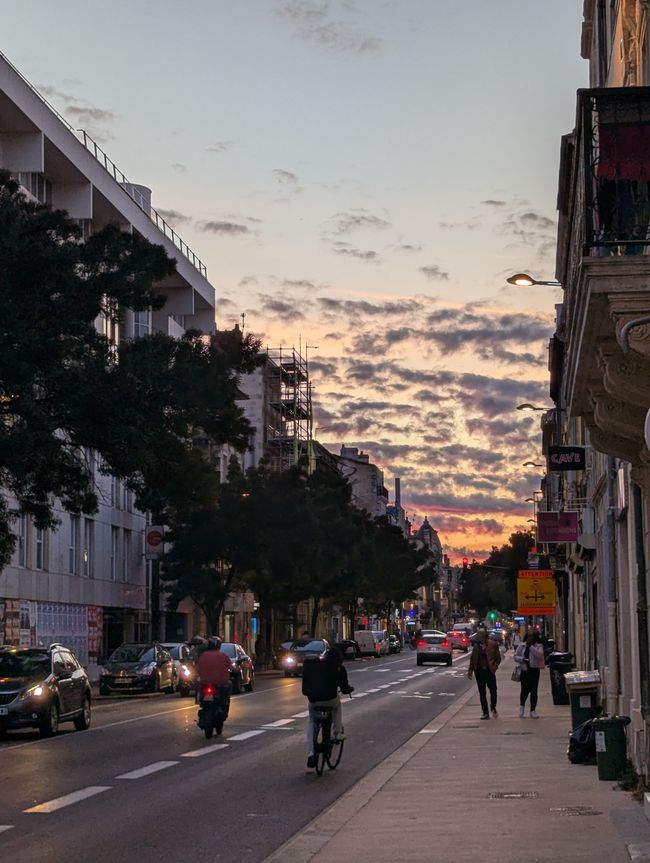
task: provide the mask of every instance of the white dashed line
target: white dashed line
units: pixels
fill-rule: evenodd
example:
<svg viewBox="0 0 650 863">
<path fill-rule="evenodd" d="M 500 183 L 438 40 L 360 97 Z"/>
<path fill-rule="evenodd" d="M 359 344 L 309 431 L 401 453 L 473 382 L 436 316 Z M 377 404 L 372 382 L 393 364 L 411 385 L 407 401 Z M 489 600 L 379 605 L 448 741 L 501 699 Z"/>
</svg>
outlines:
<svg viewBox="0 0 650 863">
<path fill-rule="evenodd" d="M 265 733 L 267 729 L 255 729 L 257 730 L 252 730 L 227 738 L 228 741 L 238 741 L 245 740 L 258 735 Z"/>
<path fill-rule="evenodd" d="M 292 718 L 294 719 L 298 719 L 305 718 L 309 716 L 309 711 L 307 710 L 293 715 Z"/>
<path fill-rule="evenodd" d="M 8 830 L 13 829 L 14 825 L 0 825 L 0 833 L 4 832 Z"/>
<path fill-rule="evenodd" d="M 180 762 L 174 761 L 159 761 L 133 771 L 117 776 L 116 779 L 122 779 L 135 780 L 178 764 Z"/>
<path fill-rule="evenodd" d="M 360 692 L 354 695 L 353 700 L 352 698 L 352 703 L 360 698 L 366 697 L 370 693 L 366 691 L 364 692 Z"/>
<path fill-rule="evenodd" d="M 184 753 L 179 757 L 199 757 L 208 754 L 217 750 L 228 748 L 228 744 L 224 743 L 219 743 L 206 746 L 202 748 L 190 751 Z"/>
<path fill-rule="evenodd" d="M 387 673 L 391 672 L 391 669 L 389 668 L 378 668 L 372 670 L 376 672 L 374 673 Z"/>
<path fill-rule="evenodd" d="M 266 723 L 261 726 L 264 728 L 278 728 L 292 723 L 295 720 L 292 718 L 288 719 L 283 719 L 270 723 Z"/>
<path fill-rule="evenodd" d="M 90 786 L 80 790 L 24 810 L 27 813 L 50 813 L 111 789 L 112 786 Z"/>
<path fill-rule="evenodd" d="M 374 688 L 367 691 L 367 694 L 375 693 L 379 691 L 379 688 Z"/>
</svg>

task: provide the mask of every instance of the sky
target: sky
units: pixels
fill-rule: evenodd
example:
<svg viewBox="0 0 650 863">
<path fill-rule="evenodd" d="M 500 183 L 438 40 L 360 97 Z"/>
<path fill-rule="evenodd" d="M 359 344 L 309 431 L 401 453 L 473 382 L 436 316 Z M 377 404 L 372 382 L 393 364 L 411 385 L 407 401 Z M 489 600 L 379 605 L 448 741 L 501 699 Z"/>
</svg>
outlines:
<svg viewBox="0 0 650 863">
<path fill-rule="evenodd" d="M 217 325 L 225 329 L 242 322 L 269 347 L 296 347 L 309 357 L 317 438 L 336 453 L 341 445 L 360 447 L 382 469 L 392 502 L 395 477 L 401 477 L 402 503 L 416 527 L 427 515 L 452 562 L 466 556 L 482 560 L 514 531 L 529 528 L 532 506 L 524 501 L 539 487 L 540 470 L 522 467 L 525 460 L 540 462 L 540 416 L 515 410 L 522 401 L 549 406 L 547 350 L 561 291 L 548 287 L 512 288 L 505 277 L 523 269 L 544 280 L 553 279 L 560 137 L 574 128 L 576 89 L 587 86 L 588 64 L 580 58 L 582 0 L 188 0 L 59 0 L 26 0 L 3 6 L 1 50 L 62 115 L 97 140 L 130 181 L 151 187 L 153 203 L 206 265 L 217 296 Z"/>
</svg>

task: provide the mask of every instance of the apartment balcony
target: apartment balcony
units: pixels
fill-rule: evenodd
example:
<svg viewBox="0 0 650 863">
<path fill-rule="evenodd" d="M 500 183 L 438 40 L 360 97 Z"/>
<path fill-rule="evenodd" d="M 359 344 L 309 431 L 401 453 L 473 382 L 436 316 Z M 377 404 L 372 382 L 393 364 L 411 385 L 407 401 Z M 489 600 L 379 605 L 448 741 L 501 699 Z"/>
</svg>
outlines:
<svg viewBox="0 0 650 863">
<path fill-rule="evenodd" d="M 579 90 L 576 129 L 562 140 L 558 204 L 560 210 L 556 275 L 565 288 L 564 307 L 566 318 L 561 334 L 565 342 L 564 395 L 569 414 L 583 417 L 591 435 L 591 443 L 599 450 L 641 466 L 650 457 L 644 444 L 643 431 L 646 412 L 650 404 L 650 327 L 646 325 L 631 328 L 627 352 L 625 324 L 650 315 L 650 87 Z"/>
</svg>

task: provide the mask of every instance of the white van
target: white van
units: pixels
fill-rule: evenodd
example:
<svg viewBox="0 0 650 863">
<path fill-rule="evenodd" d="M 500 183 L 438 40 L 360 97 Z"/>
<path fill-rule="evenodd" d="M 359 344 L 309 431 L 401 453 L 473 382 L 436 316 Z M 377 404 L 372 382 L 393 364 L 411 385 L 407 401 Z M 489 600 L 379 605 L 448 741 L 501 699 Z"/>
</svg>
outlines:
<svg viewBox="0 0 650 863">
<path fill-rule="evenodd" d="M 376 656 L 389 655 L 389 647 L 388 632 L 384 630 L 385 631 L 371 631 L 375 642 Z"/>
<path fill-rule="evenodd" d="M 354 631 L 354 639 L 357 643 L 359 648 L 359 652 L 361 656 L 377 656 L 376 643 L 372 631 L 368 630 Z"/>
</svg>

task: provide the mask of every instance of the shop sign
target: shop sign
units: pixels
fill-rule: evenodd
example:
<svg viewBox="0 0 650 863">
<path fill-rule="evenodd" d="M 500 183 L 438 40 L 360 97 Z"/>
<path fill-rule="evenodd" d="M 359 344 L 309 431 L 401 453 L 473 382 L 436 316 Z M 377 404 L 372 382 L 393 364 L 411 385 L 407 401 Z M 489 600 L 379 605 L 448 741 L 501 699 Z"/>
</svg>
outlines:
<svg viewBox="0 0 650 863">
<path fill-rule="evenodd" d="M 585 447 L 581 446 L 567 446 L 551 445 L 548 449 L 548 471 L 577 471 L 586 469 L 586 464 Z"/>
<path fill-rule="evenodd" d="M 551 543 L 576 542 L 578 538 L 578 512 L 572 511 L 559 512 L 555 511 L 545 512 L 537 511 L 537 527 L 536 542 L 541 543 Z"/>
</svg>

